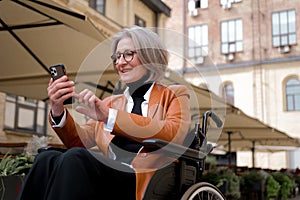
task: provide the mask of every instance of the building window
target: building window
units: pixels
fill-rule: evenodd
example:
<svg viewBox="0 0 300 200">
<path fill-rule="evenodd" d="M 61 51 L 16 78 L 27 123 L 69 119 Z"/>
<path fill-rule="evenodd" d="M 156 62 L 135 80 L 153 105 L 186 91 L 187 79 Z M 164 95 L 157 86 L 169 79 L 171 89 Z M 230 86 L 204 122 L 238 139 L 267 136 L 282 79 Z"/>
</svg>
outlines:
<svg viewBox="0 0 300 200">
<path fill-rule="evenodd" d="M 195 8 L 202 8 L 203 9 L 208 7 L 208 0 L 195 0 Z"/>
<path fill-rule="evenodd" d="M 48 108 L 46 103 L 42 101 L 35 100 L 13 95 L 6 94 L 5 120 L 4 128 L 7 130 L 36 134 L 42 135 L 46 135 L 47 125 L 47 110 Z"/>
<path fill-rule="evenodd" d="M 296 17 L 295 10 L 287 10 L 289 11 L 276 12 L 272 14 L 272 40 L 273 47 L 281 47 L 296 44 Z"/>
<path fill-rule="evenodd" d="M 190 16 L 197 16 L 198 14 L 198 10 L 199 8 L 204 9 L 208 7 L 208 0 L 189 0 L 188 3 L 188 11 Z"/>
<path fill-rule="evenodd" d="M 142 27 L 146 27 L 146 21 L 139 17 L 140 16 L 135 15 L 135 25 Z"/>
<path fill-rule="evenodd" d="M 242 20 L 240 19 L 234 19 L 236 20 L 223 21 L 221 24 L 221 53 L 224 54 L 229 54 L 237 52 L 241 52 L 243 49 L 243 29 Z"/>
<path fill-rule="evenodd" d="M 105 0 L 89 0 L 89 6 L 94 9 L 98 12 L 102 14 L 105 14 Z"/>
<path fill-rule="evenodd" d="M 208 0 L 189 0 L 188 3 L 188 9 L 191 10 L 201 8 L 203 9 L 208 7 Z"/>
<path fill-rule="evenodd" d="M 286 99 L 287 111 L 299 111 L 300 109 L 300 82 L 299 80 L 295 78 L 290 78 L 286 83 Z"/>
<path fill-rule="evenodd" d="M 232 104 L 230 105 L 234 105 L 234 88 L 232 83 L 229 83 L 225 84 L 222 90 L 222 95 L 223 99 L 227 102 L 226 103 Z"/>
<path fill-rule="evenodd" d="M 204 60 L 204 57 L 208 55 L 208 25 L 200 25 L 196 26 L 193 26 L 188 28 L 188 39 L 189 37 L 188 44 L 188 56 L 191 61 L 195 64 L 202 64 Z"/>
</svg>

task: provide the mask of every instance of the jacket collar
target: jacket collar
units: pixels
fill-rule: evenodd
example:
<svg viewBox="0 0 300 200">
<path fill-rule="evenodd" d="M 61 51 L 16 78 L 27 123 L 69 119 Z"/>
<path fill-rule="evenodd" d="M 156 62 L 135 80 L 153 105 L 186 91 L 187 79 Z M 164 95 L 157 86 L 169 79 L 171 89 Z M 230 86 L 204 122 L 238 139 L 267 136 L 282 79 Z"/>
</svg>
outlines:
<svg viewBox="0 0 300 200">
<path fill-rule="evenodd" d="M 153 82 L 152 84 L 145 94 L 143 95 L 145 96 L 143 96 L 146 102 L 149 103 L 150 95 L 152 91 L 155 84 Z M 129 88 L 127 87 L 124 92 L 124 95 L 127 100 L 127 101 L 132 102 L 133 102 L 133 100 L 131 96 L 130 95 Z"/>
<path fill-rule="evenodd" d="M 159 102 L 160 102 L 161 95 L 162 89 L 163 91 L 164 86 L 158 83 L 153 83 L 151 87 L 149 89 L 144 96 L 144 97 L 148 102 L 148 115 L 150 117 L 154 115 L 158 107 Z M 111 103 L 112 108 L 126 110 L 126 102 L 129 101 L 133 101 L 129 93 L 126 87 L 126 89 L 123 94 L 117 96 L 113 98 Z M 151 108 L 151 112 L 149 112 L 150 111 L 149 109 Z"/>
</svg>

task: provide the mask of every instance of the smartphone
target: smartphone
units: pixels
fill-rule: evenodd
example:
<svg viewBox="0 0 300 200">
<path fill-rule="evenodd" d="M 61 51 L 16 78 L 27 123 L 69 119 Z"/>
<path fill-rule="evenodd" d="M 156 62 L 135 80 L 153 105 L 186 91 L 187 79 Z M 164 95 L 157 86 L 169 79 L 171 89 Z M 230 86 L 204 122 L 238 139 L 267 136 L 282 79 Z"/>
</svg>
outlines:
<svg viewBox="0 0 300 200">
<path fill-rule="evenodd" d="M 53 65 L 49 67 L 50 72 L 51 76 L 52 77 L 54 81 L 65 75 L 66 75 L 66 69 L 64 65 L 65 64 L 55 64 L 57 65 Z M 74 98 L 72 97 L 64 101 L 64 105 L 69 104 L 75 103 L 74 102 Z"/>
<path fill-rule="evenodd" d="M 62 64 L 55 64 L 57 65 L 50 66 L 49 70 L 50 68 L 51 77 L 52 77 L 54 81 L 58 79 L 64 75 L 66 75 L 66 70 L 64 65 Z"/>
</svg>

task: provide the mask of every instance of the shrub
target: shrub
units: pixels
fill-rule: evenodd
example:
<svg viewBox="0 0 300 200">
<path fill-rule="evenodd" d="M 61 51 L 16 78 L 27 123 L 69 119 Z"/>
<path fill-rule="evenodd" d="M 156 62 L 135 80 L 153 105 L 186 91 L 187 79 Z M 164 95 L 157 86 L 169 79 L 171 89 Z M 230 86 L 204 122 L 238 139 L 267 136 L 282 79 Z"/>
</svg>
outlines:
<svg viewBox="0 0 300 200">
<path fill-rule="evenodd" d="M 274 198 L 272 197 L 277 197 L 279 193 L 281 185 L 280 187 L 280 185 L 274 178 L 274 177 L 270 175 L 270 177 L 269 175 L 266 181 L 266 191 L 267 199 Z"/>
<path fill-rule="evenodd" d="M 290 178 L 285 174 L 280 172 L 275 172 L 271 174 L 277 182 L 281 185 L 279 193 L 279 197 L 280 195 L 281 199 L 286 200 L 288 199 L 291 193 L 292 186 L 292 182 Z"/>
<path fill-rule="evenodd" d="M 21 175 L 25 175 L 28 171 L 32 165 L 33 161 L 34 161 L 34 157 L 30 155 L 26 154 L 21 154 L 14 157 L 10 155 L 7 154 L 1 159 L 0 164 L 0 176 L 4 176 Z"/>
</svg>

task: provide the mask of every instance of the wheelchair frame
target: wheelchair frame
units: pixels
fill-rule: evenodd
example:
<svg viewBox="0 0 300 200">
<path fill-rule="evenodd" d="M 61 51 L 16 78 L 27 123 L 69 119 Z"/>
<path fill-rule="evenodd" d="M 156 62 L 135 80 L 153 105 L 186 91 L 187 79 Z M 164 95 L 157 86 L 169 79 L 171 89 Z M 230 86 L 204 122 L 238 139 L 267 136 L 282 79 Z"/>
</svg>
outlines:
<svg viewBox="0 0 300 200">
<path fill-rule="evenodd" d="M 202 128 L 198 122 L 192 131 L 188 135 L 188 139 L 193 143 L 190 145 L 180 145 L 162 140 L 158 139 L 143 140 L 143 144 L 145 147 L 158 148 L 164 152 L 168 156 L 178 158 L 179 162 L 175 164 L 173 163 L 155 174 L 148 187 L 143 200 L 166 200 L 166 197 L 173 200 L 177 199 L 186 200 L 225 200 L 225 197 L 217 187 L 209 183 L 201 181 L 201 177 L 204 170 L 205 160 L 206 156 L 213 150 L 213 146 L 207 143 L 207 129 L 208 119 L 211 118 L 219 128 L 224 124 L 213 111 L 209 110 L 204 113 L 202 120 Z M 161 177 L 164 181 L 166 178 L 168 182 L 174 182 L 170 185 L 165 185 L 166 188 L 170 187 L 174 190 L 175 187 L 175 193 L 167 189 L 166 190 L 159 188 L 164 184 L 159 180 Z"/>
</svg>

